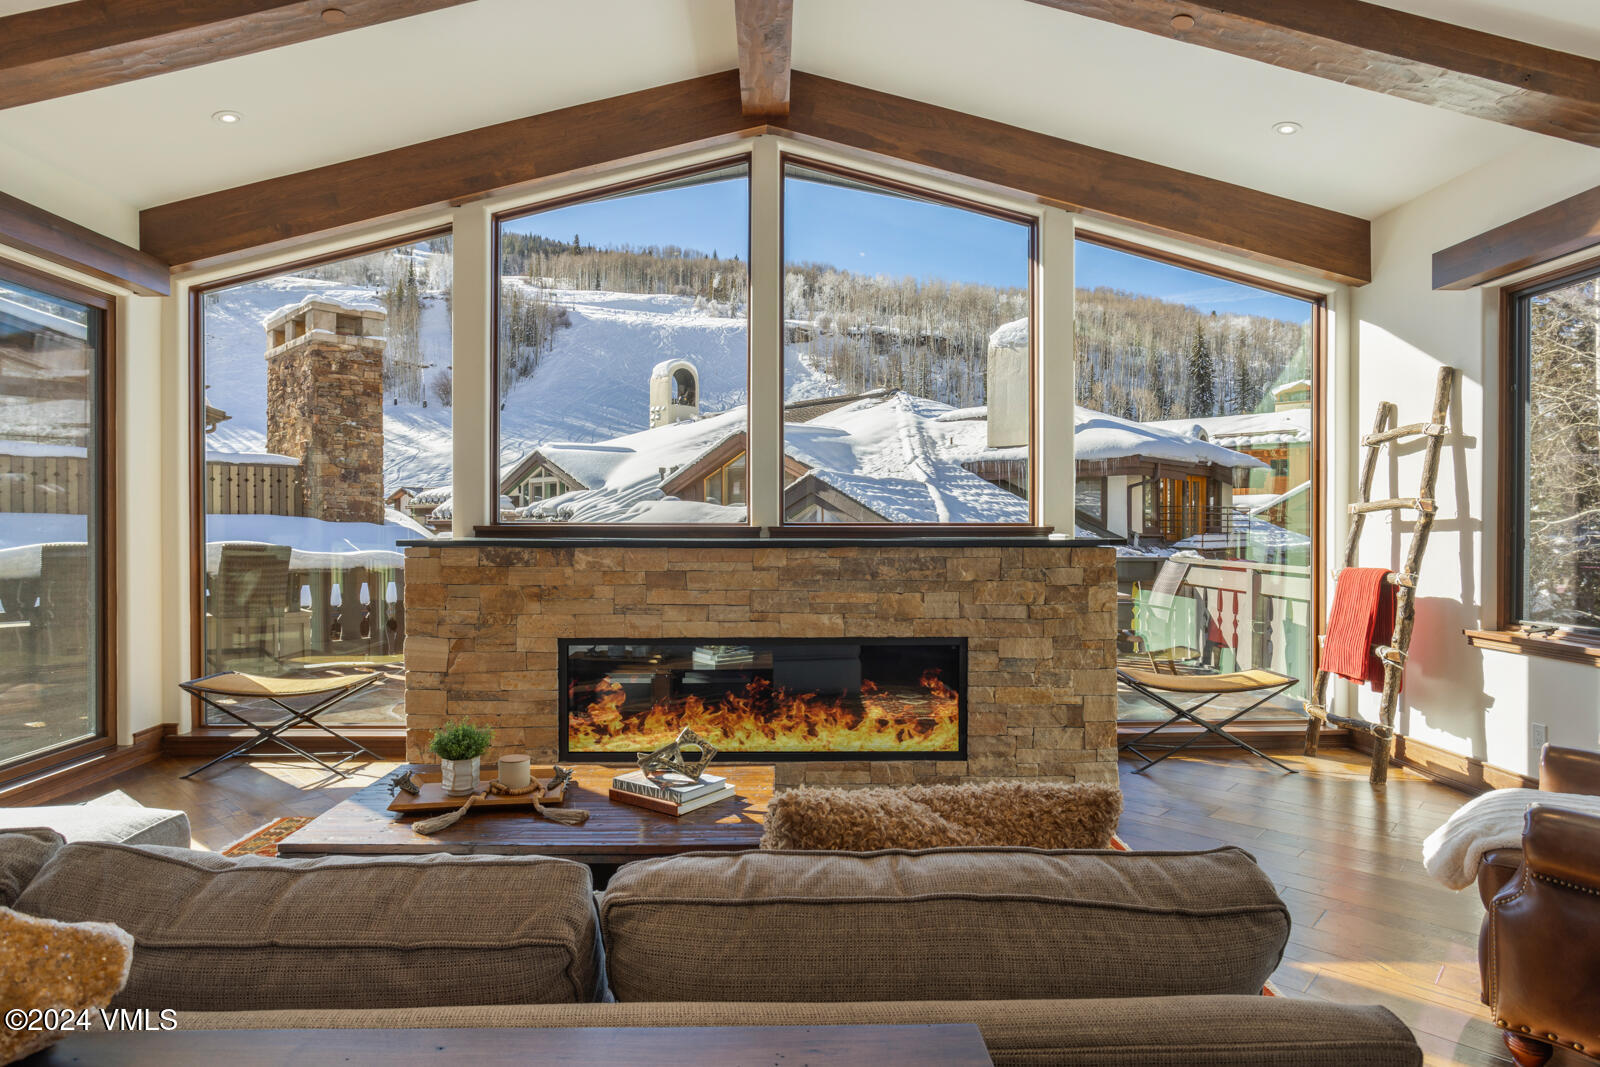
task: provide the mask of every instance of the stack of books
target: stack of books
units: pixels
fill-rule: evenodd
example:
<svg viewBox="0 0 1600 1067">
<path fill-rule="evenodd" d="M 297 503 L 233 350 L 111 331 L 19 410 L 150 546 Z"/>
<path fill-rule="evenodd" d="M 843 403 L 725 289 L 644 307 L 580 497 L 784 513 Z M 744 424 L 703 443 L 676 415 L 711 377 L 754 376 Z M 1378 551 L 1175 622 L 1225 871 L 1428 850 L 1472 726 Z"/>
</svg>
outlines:
<svg viewBox="0 0 1600 1067">
<path fill-rule="evenodd" d="M 670 774 L 647 775 L 640 770 L 615 775 L 609 794 L 611 801 L 629 804 L 676 816 L 701 808 L 734 795 L 734 785 L 724 778 L 708 774 L 697 780 L 682 775 Z"/>
</svg>

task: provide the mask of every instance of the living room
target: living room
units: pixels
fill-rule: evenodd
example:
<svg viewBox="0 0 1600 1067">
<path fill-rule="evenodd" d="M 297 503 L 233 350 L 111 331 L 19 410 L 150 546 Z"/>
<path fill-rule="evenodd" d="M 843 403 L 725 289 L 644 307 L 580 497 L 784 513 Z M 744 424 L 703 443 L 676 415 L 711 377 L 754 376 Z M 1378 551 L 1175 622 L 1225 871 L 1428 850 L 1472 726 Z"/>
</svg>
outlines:
<svg viewBox="0 0 1600 1067">
<path fill-rule="evenodd" d="M 1314 5 L 1075 0 L 323 0 L 0 0 L 0 981 L 5 1062 L 374 1062 L 442 1055 L 624 1062 L 1581 1064 L 1600 1056 L 1600 606 L 1600 21 L 1582 0 L 1330 0 Z"/>
</svg>

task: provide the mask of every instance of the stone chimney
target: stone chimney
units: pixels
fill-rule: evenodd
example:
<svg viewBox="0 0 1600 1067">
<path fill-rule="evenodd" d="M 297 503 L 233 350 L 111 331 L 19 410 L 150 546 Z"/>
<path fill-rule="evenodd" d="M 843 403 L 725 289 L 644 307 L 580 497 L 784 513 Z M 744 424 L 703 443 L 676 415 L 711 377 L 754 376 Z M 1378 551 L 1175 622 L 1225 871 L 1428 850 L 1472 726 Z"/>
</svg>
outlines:
<svg viewBox="0 0 1600 1067">
<path fill-rule="evenodd" d="M 698 371 L 692 363 L 680 359 L 663 361 L 653 367 L 650 385 L 649 427 L 653 428 L 698 416 Z"/>
<path fill-rule="evenodd" d="M 990 336 L 987 352 L 986 381 L 987 413 L 987 445 L 992 448 L 1025 446 L 1029 443 L 1030 425 L 1030 391 L 1031 367 L 1028 319 L 1024 318 L 1003 325 Z"/>
<path fill-rule="evenodd" d="M 309 297 L 298 304 L 275 311 L 264 323 L 268 335 L 267 450 L 300 460 L 305 489 L 306 515 L 327 521 L 383 522 L 383 371 L 385 311 L 376 308 L 352 306 L 321 297 Z"/>
</svg>

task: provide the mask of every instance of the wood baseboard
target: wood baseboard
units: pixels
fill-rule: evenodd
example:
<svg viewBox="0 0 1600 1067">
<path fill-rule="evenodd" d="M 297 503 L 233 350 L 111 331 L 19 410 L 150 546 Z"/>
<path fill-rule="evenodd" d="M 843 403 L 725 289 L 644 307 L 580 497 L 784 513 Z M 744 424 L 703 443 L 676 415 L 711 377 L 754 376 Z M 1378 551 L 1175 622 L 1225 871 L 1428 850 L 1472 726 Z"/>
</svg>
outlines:
<svg viewBox="0 0 1600 1067">
<path fill-rule="evenodd" d="M 1537 779 L 1485 763 L 1477 758 L 1459 755 L 1415 739 L 1396 734 L 1393 761 L 1443 784 L 1474 795 L 1500 788 L 1538 788 Z M 1372 752 L 1373 740 L 1369 735 L 1351 732 L 1347 743 L 1366 754 Z"/>
<path fill-rule="evenodd" d="M 253 731 L 223 727 L 202 727 L 185 734 L 171 733 L 162 740 L 161 749 L 163 754 L 176 757 L 215 757 L 256 736 Z M 360 743 L 384 759 L 401 759 L 405 758 L 406 742 L 404 727 L 334 727 L 341 733 Z M 340 750 L 341 744 L 327 734 L 317 730 L 296 729 L 285 732 L 284 736 L 293 743 L 315 753 Z M 282 746 L 265 743 L 253 752 L 263 756 L 294 755 Z"/>
<path fill-rule="evenodd" d="M 175 730 L 173 724 L 161 723 L 135 733 L 130 745 L 117 747 L 98 754 L 48 769 L 20 780 L 0 785 L 0 806 L 8 807 L 42 805 L 158 758 L 162 753 L 163 740 Z"/>
</svg>

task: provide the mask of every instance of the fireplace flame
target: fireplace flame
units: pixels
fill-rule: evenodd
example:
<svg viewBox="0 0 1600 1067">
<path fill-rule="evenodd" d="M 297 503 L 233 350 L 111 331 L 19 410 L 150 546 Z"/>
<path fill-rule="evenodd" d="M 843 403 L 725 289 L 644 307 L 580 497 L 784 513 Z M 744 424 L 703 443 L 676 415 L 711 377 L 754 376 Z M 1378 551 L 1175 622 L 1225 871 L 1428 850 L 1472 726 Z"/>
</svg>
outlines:
<svg viewBox="0 0 1600 1067">
<path fill-rule="evenodd" d="M 635 752 L 653 749 L 672 741 L 685 725 L 725 752 L 799 751 L 808 752 L 953 752 L 959 750 L 959 697 L 957 691 L 942 680 L 938 669 L 928 669 L 920 677 L 920 688 L 882 686 L 863 679 L 857 697 L 792 692 L 759 677 L 742 688 L 708 700 L 694 694 L 654 702 L 646 709 L 626 714 L 627 695 L 624 687 L 607 677 L 595 683 L 589 693 L 569 689 L 569 748 L 575 752 Z"/>
</svg>

